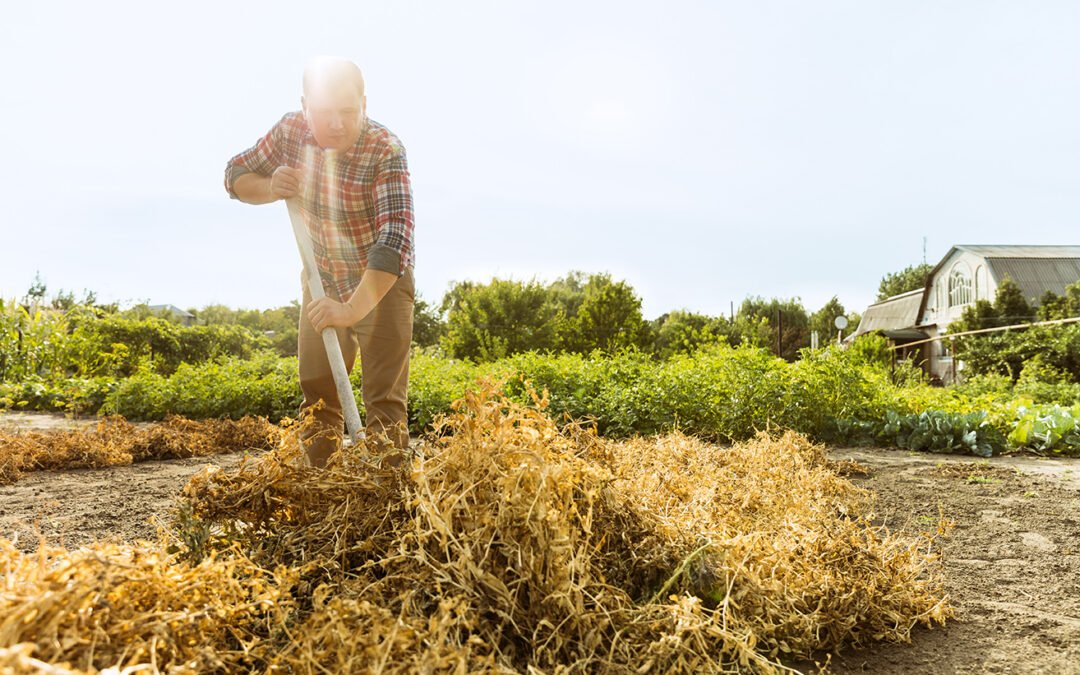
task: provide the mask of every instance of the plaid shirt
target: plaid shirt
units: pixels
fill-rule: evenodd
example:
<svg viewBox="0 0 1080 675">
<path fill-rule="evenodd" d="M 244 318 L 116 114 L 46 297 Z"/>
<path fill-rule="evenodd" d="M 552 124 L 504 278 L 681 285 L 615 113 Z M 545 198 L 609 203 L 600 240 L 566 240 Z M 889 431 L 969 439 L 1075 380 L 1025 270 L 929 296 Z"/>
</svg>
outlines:
<svg viewBox="0 0 1080 675">
<path fill-rule="evenodd" d="M 326 292 L 335 289 L 340 299 L 347 300 L 359 285 L 362 274 L 367 267 L 400 275 L 414 263 L 412 194 L 404 149 L 397 137 L 382 125 L 368 118 L 360 139 L 346 151 L 327 151 L 318 146 L 301 112 L 288 113 L 254 146 L 229 160 L 225 174 L 225 188 L 236 199 L 233 184 L 239 176 L 250 172 L 269 177 L 278 166 L 286 166 L 303 170 L 307 178 L 299 202 L 304 221 L 312 241 L 314 256 Z"/>
</svg>

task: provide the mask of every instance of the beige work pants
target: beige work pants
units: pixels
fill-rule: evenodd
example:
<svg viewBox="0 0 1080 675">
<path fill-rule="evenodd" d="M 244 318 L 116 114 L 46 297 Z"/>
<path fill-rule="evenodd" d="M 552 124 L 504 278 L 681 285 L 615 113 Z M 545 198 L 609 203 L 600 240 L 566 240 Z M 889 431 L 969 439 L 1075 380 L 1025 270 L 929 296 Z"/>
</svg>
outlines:
<svg viewBox="0 0 1080 675">
<path fill-rule="evenodd" d="M 378 441 L 385 436 L 397 449 L 407 449 L 409 440 L 406 405 L 415 290 L 412 267 L 407 269 L 367 317 L 352 326 L 336 328 L 347 370 L 351 372 L 359 352 L 361 366 L 362 394 L 368 441 Z M 313 406 L 316 424 L 306 429 L 302 436 L 309 463 L 321 468 L 340 446 L 344 428 L 344 417 L 322 338 L 315 330 L 308 317 L 307 310 L 311 297 L 305 279 L 299 325 L 298 351 L 300 383 L 304 398 L 300 408 L 301 419 Z M 315 406 L 322 399 L 323 406 Z"/>
</svg>

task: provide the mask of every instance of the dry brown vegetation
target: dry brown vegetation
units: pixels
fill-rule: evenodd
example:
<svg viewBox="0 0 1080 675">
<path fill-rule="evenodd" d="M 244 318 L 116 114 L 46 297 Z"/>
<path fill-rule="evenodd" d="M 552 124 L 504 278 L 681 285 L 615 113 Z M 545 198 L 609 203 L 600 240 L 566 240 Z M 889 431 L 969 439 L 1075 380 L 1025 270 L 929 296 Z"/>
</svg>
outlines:
<svg viewBox="0 0 1080 675">
<path fill-rule="evenodd" d="M 240 451 L 270 449 L 280 443 L 281 429 L 262 418 L 245 417 L 238 421 L 226 420 L 193 421 L 177 416 L 168 416 L 162 422 L 140 429 L 129 423 L 121 415 L 103 417 L 94 427 L 45 433 L 0 431 L 0 484 L 14 484 L 26 471 L 45 470 L 61 470 L 124 465 L 151 459 L 182 458 Z"/>
<path fill-rule="evenodd" d="M 951 614 L 931 539 L 908 539 L 871 525 L 873 499 L 833 471 L 820 448 L 799 435 L 765 436 L 726 449 L 680 435 L 612 443 L 575 424 L 559 428 L 538 407 L 520 408 L 490 390 L 468 396 L 402 470 L 382 469 L 366 462 L 365 447 L 350 448 L 325 469 L 302 467 L 294 438 L 265 456 L 245 461 L 235 474 L 209 470 L 188 483 L 173 550 L 166 543 L 100 544 L 77 551 L 42 548 L 34 555 L 0 547 L 0 672 L 17 672 L 27 660 L 85 670 L 149 664 L 159 672 L 700 672 L 784 670 L 783 662 L 844 645 L 906 640 L 914 625 L 943 623 Z"/>
</svg>

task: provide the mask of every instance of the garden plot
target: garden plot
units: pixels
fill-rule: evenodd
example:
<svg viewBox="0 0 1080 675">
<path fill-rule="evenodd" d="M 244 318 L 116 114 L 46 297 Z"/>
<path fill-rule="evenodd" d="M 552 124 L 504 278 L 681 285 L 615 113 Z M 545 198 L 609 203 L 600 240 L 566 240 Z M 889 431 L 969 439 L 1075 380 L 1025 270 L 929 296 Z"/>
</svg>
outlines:
<svg viewBox="0 0 1080 675">
<path fill-rule="evenodd" d="M 1080 597 L 1075 553 L 1062 543 L 1080 539 L 1076 524 L 1080 516 L 1067 467 L 1049 476 L 1026 470 L 1023 474 L 973 470 L 984 466 L 964 457 L 972 470 L 945 471 L 938 463 L 951 463 L 952 458 L 873 450 L 833 451 L 829 458 L 855 461 L 867 471 L 843 471 L 856 486 L 869 488 L 878 495 L 876 501 L 864 501 L 846 488 L 809 444 L 790 439 L 770 446 L 759 446 L 746 457 L 783 454 L 788 463 L 766 480 L 751 478 L 770 475 L 766 464 L 758 464 L 755 472 L 734 475 L 753 482 L 756 489 L 728 496 L 739 499 L 726 504 L 737 509 L 752 494 L 763 501 L 742 512 L 741 524 L 754 514 L 799 513 L 790 506 L 801 498 L 807 504 L 826 494 L 833 495 L 829 504 L 849 506 L 849 514 L 834 521 L 831 509 L 820 510 L 818 517 L 845 528 L 862 504 L 872 524 L 907 533 L 919 552 L 944 548 L 944 589 L 958 616 L 930 629 L 914 628 L 912 643 L 893 646 L 863 635 L 863 649 L 843 648 L 830 667 L 833 672 L 903 672 L 940 668 L 964 672 L 1070 672 L 1078 657 L 1068 637 L 1078 610 L 1074 599 Z M 622 457 L 648 457 L 644 450 L 654 450 L 654 461 L 679 459 L 669 476 L 657 471 L 657 464 L 642 460 L 621 477 L 611 476 L 604 480 L 623 480 L 625 491 L 662 518 L 643 530 L 639 521 L 620 521 L 617 527 L 604 527 L 605 532 L 631 531 L 650 534 L 655 541 L 627 551 L 615 558 L 652 553 L 655 558 L 610 570 L 606 582 L 620 588 L 634 585 L 654 592 L 636 594 L 648 601 L 658 590 L 682 599 L 707 595 L 728 568 L 707 556 L 693 557 L 699 542 L 687 540 L 687 534 L 662 526 L 688 522 L 711 525 L 689 535 L 707 531 L 719 534 L 718 522 L 707 517 L 709 501 L 726 498 L 719 493 L 703 499 L 701 475 L 694 475 L 695 468 L 724 450 L 685 439 L 668 440 L 663 454 L 655 453 L 656 445 L 601 444 L 599 448 Z M 142 523 L 151 513 L 166 517 L 169 503 L 207 458 L 195 458 L 88 471 L 28 474 L 15 484 L 0 488 L 0 500 L 5 536 L 15 521 L 32 521 L 49 502 L 57 502 L 39 524 L 46 538 L 65 530 L 69 547 L 108 535 L 153 536 L 153 526 Z M 259 511 L 250 495 L 267 493 L 266 487 L 295 485 L 287 469 L 273 462 L 248 465 L 246 478 L 235 478 L 236 454 L 208 458 L 230 469 L 193 483 L 203 489 L 203 504 L 219 509 L 219 515 L 205 514 L 209 522 L 228 512 L 233 522 L 278 521 L 272 531 L 295 544 L 318 547 L 341 545 L 333 536 L 308 540 L 294 514 Z M 296 582 L 282 581 L 294 596 L 298 616 L 307 616 L 311 649 L 326 649 L 327 623 L 318 623 L 313 617 L 373 621 L 380 617 L 358 596 L 350 597 L 340 570 L 323 564 L 317 573 L 306 572 Z M 667 609 L 645 616 L 657 626 L 678 616 L 701 629 L 701 610 L 659 597 L 652 602 Z M 717 655 L 724 649 L 737 658 L 741 648 L 720 633 L 711 634 L 711 647 L 697 654 L 701 661 L 680 663 L 683 670 L 690 670 L 690 664 L 707 665 L 710 654 Z M 815 478 L 819 490 L 790 494 L 786 497 L 767 486 L 793 488 L 784 476 L 793 468 Z M 397 664 L 403 656 L 418 654 L 401 635 L 382 634 L 380 645 L 403 650 L 386 663 Z M 505 426 L 502 442 L 519 442 L 533 430 L 543 438 L 550 428 L 544 425 L 516 425 L 524 430 L 517 436 L 513 425 Z M 121 514 L 109 522 L 78 521 L 79 514 L 64 522 L 65 513 L 110 512 Z M 776 638 L 786 629 L 769 622 L 755 624 L 763 642 Z M 462 577 L 451 571 L 443 589 L 447 598 L 461 592 Z M 677 652 L 661 652 L 652 665 L 654 672 L 663 672 L 664 658 L 679 659 Z M 443 467 L 460 471 L 463 464 L 455 464 L 433 449 L 426 455 L 432 462 L 443 456 Z M 147 510 L 125 514 L 122 506 L 133 501 L 147 503 Z M 394 490 L 384 485 L 364 485 L 365 478 L 356 478 L 356 485 L 368 491 Z M 937 534 L 942 519 L 956 523 L 946 538 Z M 404 614 L 408 631 L 430 630 L 430 624 L 415 624 Z M 496 519 L 501 512 L 474 508 L 460 513 L 488 514 Z M 22 537 L 18 543 L 25 551 L 36 547 L 38 542 Z M 319 615 L 316 604 L 333 607 L 331 614 Z M 923 587 L 926 601 L 934 597 L 932 584 Z M 291 654 L 302 662 L 306 652 L 295 647 Z M 780 530 L 768 530 L 768 518 L 757 526 L 778 536 Z M 272 552 L 250 549 L 254 559 Z M 920 570 L 933 579 L 933 564 Z M 647 578 L 630 581 L 635 569 Z M 483 654 L 482 647 L 473 640 L 473 653 Z M 446 490 L 438 495 L 463 494 L 467 491 Z M 393 616 L 400 617 L 409 606 L 401 605 Z M 696 655 L 692 639 L 687 654 Z M 797 636 L 797 625 L 785 628 Z M 851 614 L 866 607 L 850 606 Z M 462 621 L 451 613 L 445 620 Z M 438 554 L 438 546 L 423 555 Z M 485 590 L 472 589 L 483 599 Z M 799 667 L 812 671 L 809 661 Z M 923 535 L 937 538 L 933 545 Z M 817 568 L 818 578 L 827 569 Z M 728 482 L 734 492 L 738 483 Z M 40 649 L 31 656 L 43 657 Z M 494 640 L 486 640 L 489 651 Z M 822 662 L 823 653 L 814 654 Z M 680 666 L 677 660 L 666 664 Z"/>
</svg>

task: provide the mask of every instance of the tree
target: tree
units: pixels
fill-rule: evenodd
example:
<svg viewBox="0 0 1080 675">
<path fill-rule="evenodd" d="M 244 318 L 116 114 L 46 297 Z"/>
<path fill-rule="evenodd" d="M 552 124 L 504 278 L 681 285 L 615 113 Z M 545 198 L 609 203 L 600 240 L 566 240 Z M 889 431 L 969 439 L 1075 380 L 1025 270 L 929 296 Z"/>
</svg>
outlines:
<svg viewBox="0 0 1080 675">
<path fill-rule="evenodd" d="M 1059 296 L 1048 289 L 1040 299 L 1037 314 L 1040 320 L 1048 321 L 1076 317 L 1080 316 L 1080 281 L 1067 287 L 1063 296 Z"/>
<path fill-rule="evenodd" d="M 44 300 L 47 290 L 46 283 L 41 279 L 40 272 L 36 272 L 34 281 L 28 289 L 24 300 L 24 304 L 29 305 L 39 304 Z"/>
<path fill-rule="evenodd" d="M 292 300 L 289 304 L 268 310 L 246 309 L 234 309 L 222 304 L 209 304 L 200 309 L 188 308 L 188 312 L 195 315 L 199 324 L 205 326 L 240 326 L 256 334 L 274 333 L 269 339 L 274 351 L 283 356 L 297 356 L 298 327 L 300 315 L 300 306 L 298 301 Z M 176 321 L 171 315 L 165 315 L 167 320 Z"/>
<path fill-rule="evenodd" d="M 222 304 L 211 304 L 205 306 L 201 309 L 190 312 L 196 315 L 199 323 L 203 325 L 231 325 L 237 323 L 237 317 L 238 311 Z"/>
<path fill-rule="evenodd" d="M 1031 307 L 1024 298 L 1021 289 L 1007 276 L 999 283 L 994 302 L 983 299 L 977 300 L 972 304 L 965 307 L 959 320 L 953 322 L 948 328 L 948 332 L 955 333 L 999 327 L 1029 322 L 1037 318 Z"/>
<path fill-rule="evenodd" d="M 924 288 L 926 280 L 933 267 L 926 263 L 911 265 L 898 272 L 886 274 L 880 282 L 877 300 L 881 301 L 891 297 L 911 291 Z"/>
<path fill-rule="evenodd" d="M 653 352 L 664 359 L 680 353 L 690 353 L 706 345 L 727 341 L 731 323 L 723 317 L 713 317 L 684 310 L 675 310 L 660 317 L 652 322 L 653 344 Z"/>
<path fill-rule="evenodd" d="M 614 282 L 608 273 L 590 275 L 582 290 L 581 301 L 575 315 L 566 319 L 562 342 L 567 350 L 586 353 L 597 349 L 609 353 L 630 347 L 645 347 L 650 339 L 648 327 L 642 316 L 640 299 L 626 281 Z"/>
<path fill-rule="evenodd" d="M 960 319 L 949 325 L 948 333 L 958 333 L 1002 326 L 995 307 L 989 300 L 980 299 L 964 308 Z"/>
<path fill-rule="evenodd" d="M 1029 322 L 1036 318 L 1035 314 L 1019 287 L 1010 278 L 1005 277 L 998 285 L 994 302 L 994 308 L 997 315 L 1004 325 Z"/>
<path fill-rule="evenodd" d="M 966 336 L 956 339 L 956 354 L 965 363 L 965 372 L 972 374 L 997 373 L 1010 376 L 1015 382 L 1019 377 L 1025 363 L 1047 345 L 1039 346 L 1039 340 L 1032 340 L 1033 336 L 1023 329 L 1018 330 Z M 981 299 L 964 308 L 960 319 L 949 325 L 948 332 L 953 334 L 984 329 L 1001 327 L 1028 322 L 1035 318 L 1031 309 L 1018 286 L 1007 277 L 1000 282 L 993 302 Z"/>
<path fill-rule="evenodd" d="M 447 314 L 447 327 L 442 343 L 447 352 L 455 358 L 467 358 L 477 361 L 498 359 L 516 353 L 532 350 L 550 350 L 556 348 L 558 341 L 557 327 L 562 318 L 560 310 L 552 301 L 547 289 L 534 280 L 527 283 L 493 278 L 489 284 L 462 282 L 454 285 L 444 297 L 442 305 Z"/>
<path fill-rule="evenodd" d="M 590 278 L 582 271 L 570 271 L 567 276 L 556 280 L 547 287 L 554 303 L 560 307 L 565 318 L 569 320 L 576 317 L 585 297 L 585 287 Z"/>
<path fill-rule="evenodd" d="M 739 318 L 749 319 L 751 324 L 764 321 L 768 328 L 768 343 L 763 345 L 779 356 L 789 361 L 797 360 L 799 350 L 809 346 L 809 318 L 799 299 L 782 300 L 775 298 L 767 301 L 762 297 L 746 298 L 739 310 Z"/>
<path fill-rule="evenodd" d="M 432 304 L 425 301 L 417 294 L 414 303 L 414 309 L 412 341 L 420 347 L 427 347 L 437 345 L 446 331 L 446 325 L 442 318 L 442 312 Z"/>
<path fill-rule="evenodd" d="M 289 304 L 262 312 L 259 327 L 262 331 L 271 331 L 275 334 L 270 339 L 272 346 L 277 353 L 284 356 L 296 356 L 298 347 L 298 332 L 301 307 L 297 300 L 292 300 Z"/>
<path fill-rule="evenodd" d="M 820 344 L 824 345 L 833 340 L 838 335 L 838 330 L 835 326 L 835 321 L 837 317 L 843 316 L 847 318 L 847 313 L 835 294 L 823 307 L 809 317 L 809 330 L 812 332 L 816 331 L 819 336 Z M 849 324 L 848 332 L 854 331 L 855 326 Z"/>
</svg>

